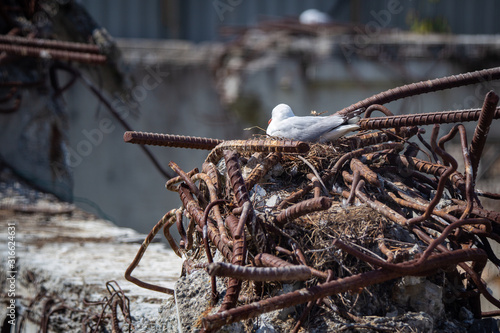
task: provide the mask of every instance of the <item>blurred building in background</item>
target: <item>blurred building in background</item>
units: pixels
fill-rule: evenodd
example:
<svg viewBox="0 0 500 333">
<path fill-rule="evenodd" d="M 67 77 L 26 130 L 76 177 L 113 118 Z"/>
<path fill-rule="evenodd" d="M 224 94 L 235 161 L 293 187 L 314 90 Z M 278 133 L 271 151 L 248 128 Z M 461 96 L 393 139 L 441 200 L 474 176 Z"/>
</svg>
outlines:
<svg viewBox="0 0 500 333">
<path fill-rule="evenodd" d="M 106 27 L 112 36 L 124 38 L 181 39 L 195 42 L 218 41 L 223 39 L 218 28 L 222 26 L 231 26 L 242 27 L 253 26 L 264 20 L 274 20 L 286 17 L 297 17 L 304 11 L 311 8 L 327 13 L 335 24 L 366 24 L 374 19 L 374 14 L 391 7 L 403 9 L 398 15 L 391 18 L 386 27 L 419 32 L 443 32 L 457 34 L 496 34 L 500 32 L 500 22 L 492 15 L 487 14 L 500 12 L 500 2 L 493 0 L 468 1 L 464 0 L 415 0 L 411 1 L 385 0 L 364 1 L 360 0 L 272 0 L 268 1 L 230 0 L 205 1 L 201 0 L 151 0 L 147 1 L 127 0 L 78 0 L 102 26 Z M 382 15 L 381 20 L 387 20 Z"/>
</svg>

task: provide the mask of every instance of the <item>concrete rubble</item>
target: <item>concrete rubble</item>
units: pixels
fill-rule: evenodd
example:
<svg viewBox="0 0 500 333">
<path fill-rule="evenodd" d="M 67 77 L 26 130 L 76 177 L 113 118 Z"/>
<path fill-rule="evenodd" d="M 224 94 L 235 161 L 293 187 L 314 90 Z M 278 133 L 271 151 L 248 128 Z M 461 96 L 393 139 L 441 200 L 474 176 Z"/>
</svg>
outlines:
<svg viewBox="0 0 500 333">
<path fill-rule="evenodd" d="M 2 258 L 0 269 L 2 291 L 7 291 L 7 225 L 15 225 L 15 256 L 17 271 L 15 282 L 15 302 L 17 309 L 16 319 L 18 325 L 22 324 L 25 332 L 35 331 L 42 326 L 44 307 L 53 302 L 53 309 L 59 306 L 64 306 L 66 310 L 54 312 L 50 317 L 49 331 L 60 332 L 81 332 L 83 323 L 93 315 L 100 315 L 101 305 L 85 305 L 84 300 L 89 303 L 100 301 L 111 296 L 106 289 L 106 282 L 114 280 L 130 300 L 130 309 L 134 332 L 152 332 L 163 300 L 169 297 L 156 292 L 141 288 L 125 280 L 124 273 L 137 251 L 145 236 L 131 229 L 118 227 L 110 222 L 98 218 L 69 204 L 59 201 L 52 195 L 39 192 L 18 181 L 11 181 L 15 177 L 9 172 L 4 170 L 1 175 L 0 192 L 0 211 Z M 146 281 L 172 288 L 181 270 L 181 260 L 163 244 L 158 242 L 150 245 L 148 252 L 135 273 L 137 277 Z M 1 306 L 0 319 L 6 329 L 6 308 Z M 7 304 L 11 300 L 6 293 L 2 293 L 2 303 Z M 111 329 L 110 319 L 104 319 L 105 324 L 101 329 Z"/>
</svg>

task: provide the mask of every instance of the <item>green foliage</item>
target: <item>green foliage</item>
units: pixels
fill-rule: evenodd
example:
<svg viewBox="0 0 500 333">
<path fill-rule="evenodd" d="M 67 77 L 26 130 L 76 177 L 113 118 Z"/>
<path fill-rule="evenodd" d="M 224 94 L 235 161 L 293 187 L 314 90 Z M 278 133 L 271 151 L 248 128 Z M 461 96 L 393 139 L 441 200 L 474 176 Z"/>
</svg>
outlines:
<svg viewBox="0 0 500 333">
<path fill-rule="evenodd" d="M 410 28 L 410 31 L 423 34 L 430 33 L 450 33 L 451 31 L 450 27 L 447 20 L 442 17 L 437 17 L 421 18 L 419 14 L 414 11 L 412 11 L 407 14 L 406 21 Z"/>
</svg>

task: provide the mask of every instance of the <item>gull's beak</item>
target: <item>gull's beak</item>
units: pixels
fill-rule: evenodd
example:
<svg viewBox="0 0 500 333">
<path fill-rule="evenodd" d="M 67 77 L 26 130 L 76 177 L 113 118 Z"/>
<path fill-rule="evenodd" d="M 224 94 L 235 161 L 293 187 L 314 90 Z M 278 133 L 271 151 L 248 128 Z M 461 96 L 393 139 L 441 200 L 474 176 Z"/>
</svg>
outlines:
<svg viewBox="0 0 500 333">
<path fill-rule="evenodd" d="M 268 124 L 269 125 L 271 123 L 272 119 L 273 118 L 269 119 Z"/>
</svg>

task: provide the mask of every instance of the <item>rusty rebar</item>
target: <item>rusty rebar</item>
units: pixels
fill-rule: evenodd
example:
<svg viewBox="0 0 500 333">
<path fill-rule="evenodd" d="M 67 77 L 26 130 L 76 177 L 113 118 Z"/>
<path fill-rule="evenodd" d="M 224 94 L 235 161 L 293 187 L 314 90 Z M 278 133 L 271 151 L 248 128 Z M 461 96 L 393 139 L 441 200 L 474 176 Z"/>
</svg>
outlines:
<svg viewBox="0 0 500 333">
<path fill-rule="evenodd" d="M 431 146 L 434 151 L 452 166 L 446 168 L 439 180 L 437 189 L 434 197 L 429 204 L 427 210 L 420 216 L 415 217 L 407 221 L 407 225 L 413 225 L 424 221 L 429 218 L 434 209 L 441 199 L 441 197 L 445 189 L 446 182 L 448 177 L 454 173 L 457 168 L 457 161 L 450 155 L 441 148 L 439 146 L 436 141 L 437 135 L 440 128 L 439 124 L 435 124 L 433 128 L 431 139 Z"/>
<path fill-rule="evenodd" d="M 218 195 L 221 188 L 219 178 L 219 174 L 217 168 L 213 163 L 209 162 L 204 162 L 202 165 L 202 171 L 206 174 L 207 174 L 216 191 L 217 196 Z"/>
<path fill-rule="evenodd" d="M 253 139 L 251 140 L 233 140 L 225 141 L 216 146 L 207 157 L 206 160 L 208 162 L 217 163 L 222 156 L 224 150 L 234 150 L 240 153 L 253 153 L 258 152 L 269 153 L 274 152 L 278 153 L 301 154 L 305 154 L 309 151 L 310 147 L 308 143 L 300 141 L 292 140 L 264 139 Z"/>
<path fill-rule="evenodd" d="M 470 155 L 468 148 L 467 136 L 465 128 L 462 124 L 458 124 L 453 127 L 448 134 L 440 139 L 438 143 L 439 148 L 444 151 L 444 143 L 450 140 L 455 136 L 458 130 L 460 138 L 462 149 L 462 153 L 464 161 L 466 179 L 465 180 L 466 184 L 465 189 L 466 198 L 467 202 L 467 207 L 463 213 L 461 219 L 466 218 L 472 209 L 474 203 L 473 201 L 475 197 L 474 188 L 474 181 L 473 170 Z M 444 163 L 447 165 L 447 162 Z"/>
<path fill-rule="evenodd" d="M 426 153 L 430 162 L 432 162 L 432 160 L 433 158 L 436 163 L 438 160 L 437 154 L 432 149 L 432 148 L 428 142 L 423 138 L 422 133 L 423 135 L 426 131 L 422 128 L 421 130 L 420 128 L 417 134 L 417 137 L 419 140 L 430 153 L 431 155 L 430 155 Z M 421 151 L 425 153 L 425 151 L 421 150 Z"/>
<path fill-rule="evenodd" d="M 196 196 L 199 202 L 204 206 L 208 203 L 206 201 L 204 197 L 205 196 L 202 196 L 199 189 L 198 188 L 191 179 L 191 176 L 189 175 L 180 168 L 175 162 L 171 161 L 169 163 L 169 167 L 176 173 L 177 173 L 182 180 L 189 188 L 191 192 L 192 193 Z"/>
<path fill-rule="evenodd" d="M 381 180 L 383 180 L 384 187 L 392 190 L 396 192 L 399 196 L 405 200 L 418 203 L 423 205 L 427 205 L 428 201 L 422 197 L 422 193 L 415 189 L 414 187 L 401 183 L 396 184 L 388 179 L 384 178 L 385 177 L 380 176 Z M 391 192 L 387 192 L 390 194 Z"/>
<path fill-rule="evenodd" d="M 500 308 L 500 300 L 496 299 L 488 290 L 481 278 L 479 274 L 471 267 L 464 262 L 462 262 L 457 265 L 461 268 L 468 274 L 470 278 L 474 283 L 481 294 L 492 304 L 498 308 Z M 417 227 L 413 227 L 412 230 L 418 237 L 424 241 L 429 244 L 434 240 L 428 235 Z M 443 245 L 437 245 L 436 248 L 443 253 L 452 253 L 460 250 L 451 251 Z M 486 263 L 484 259 L 471 260 L 474 262 L 479 262 L 480 266 Z M 474 309 L 476 317 L 480 317 L 480 307 Z M 477 302 L 479 299 L 477 297 Z M 479 294 L 476 296 L 479 297 Z M 481 269 L 480 267 L 477 268 Z"/>
<path fill-rule="evenodd" d="M 191 180 L 194 181 L 200 180 L 203 181 L 208 189 L 211 203 L 219 200 L 218 197 L 217 189 L 213 183 L 211 177 L 204 173 L 197 173 L 191 176 Z M 224 243 L 230 246 L 232 245 L 232 241 L 229 239 L 220 210 L 219 205 L 216 205 L 213 209 L 215 218 L 221 239 Z"/>
<path fill-rule="evenodd" d="M 387 258 L 387 262 L 389 262 L 390 263 L 394 261 L 394 255 L 390 249 L 389 249 L 385 243 L 384 236 L 382 233 L 377 236 L 377 244 L 379 249 Z"/>
<path fill-rule="evenodd" d="M 366 165 L 357 158 L 352 158 L 350 162 L 350 164 L 351 170 L 359 172 L 361 177 L 365 179 L 368 183 L 378 188 L 381 188 L 381 184 L 378 178 L 378 175 L 373 171 Z"/>
<path fill-rule="evenodd" d="M 485 211 L 475 196 L 471 158 L 463 125 L 458 125 L 438 141 L 438 125 L 433 129 L 429 151 L 442 159 L 444 164 L 423 161 L 415 157 L 421 147 L 407 141 L 410 135 L 421 134 L 415 124 L 440 123 L 454 121 L 474 120 L 482 114 L 476 109 L 403 116 L 399 118 L 391 116 L 360 121 L 374 121 L 380 126 L 394 126 L 388 130 L 375 133 L 354 135 L 355 139 L 340 142 L 340 153 L 332 154 L 330 148 L 323 157 L 319 151 L 304 158 L 300 155 L 309 151 L 309 145 L 288 140 L 263 139 L 223 141 L 214 148 L 203 165 L 203 173 L 180 177 L 169 183 L 169 187 L 179 191 L 186 215 L 190 218 L 190 226 L 198 225 L 198 232 L 202 232 L 209 263 L 198 263 L 197 267 L 207 268 L 211 276 L 228 276 L 226 294 L 218 313 L 201 319 L 204 329 L 210 332 L 228 323 L 254 317 L 261 313 L 306 302 L 306 309 L 294 329 L 298 330 L 309 310 L 324 297 L 335 293 L 361 289 L 390 279 L 408 275 L 426 276 L 458 264 L 467 273 L 468 298 L 474 305 L 480 292 L 495 305 L 500 304 L 487 290 L 479 275 L 488 259 L 495 263 L 500 261 L 488 248 L 490 240 L 500 241 L 497 231 L 500 213 Z M 351 202 L 356 199 L 385 217 L 379 224 L 376 242 L 387 258 L 387 261 L 360 245 L 337 242 L 331 247 L 308 251 L 301 250 L 318 236 L 301 235 L 302 223 L 293 220 L 305 214 L 330 209 L 333 199 L 320 196 L 318 184 L 322 181 Z M 309 174 L 300 191 L 293 193 L 277 207 L 257 206 L 255 212 L 247 191 L 264 177 L 282 154 L 285 167 L 298 158 L 288 154 L 298 154 L 303 161 L 322 161 L 310 167 L 316 175 Z M 345 267 L 352 276 L 341 276 L 335 281 L 329 281 L 332 275 L 310 266 L 307 262 L 317 258 L 303 255 L 315 251 L 326 251 L 331 249 L 339 253 L 351 255 L 366 263 L 363 267 L 378 267 L 373 271 L 354 275 Z M 383 230 L 388 219 L 405 227 L 429 246 L 412 260 L 396 258 L 384 242 Z M 264 281 L 310 279 L 308 286 L 326 278 L 326 283 L 280 296 L 266 299 L 262 296 Z M 444 150 L 443 144 L 459 132 L 466 169 L 464 176 L 456 171 L 456 160 Z M 262 297 L 258 302 L 236 307 L 243 280 L 254 281 L 255 292 Z M 247 179 L 243 179 L 240 165 L 248 165 L 248 156 L 253 155 L 259 162 Z M 212 263 L 210 246 L 216 246 L 226 259 L 218 263 Z M 314 188 L 314 198 L 302 201 L 283 210 L 284 204 L 300 199 Z M 382 106 L 373 104 L 365 115 L 370 116 L 371 110 L 381 110 L 390 116 L 390 111 Z M 226 168 L 225 175 L 220 175 L 216 165 L 223 156 Z M 206 205 L 193 198 L 207 197 L 207 188 L 211 198 Z M 495 103 L 492 107 L 493 117 L 500 117 L 500 110 Z M 176 223 L 182 227 L 182 215 L 180 210 L 176 212 Z M 216 205 L 227 199 L 223 208 L 224 220 Z M 168 227 L 174 222 L 172 218 L 163 226 L 167 238 Z M 270 253 L 278 254 L 299 265 L 294 265 Z M 216 222 L 208 217 L 213 205 Z M 256 223 L 263 227 L 261 233 L 254 232 Z M 449 199 L 454 207 L 438 208 L 437 204 L 449 205 Z M 476 317 L 480 311 L 477 306 L 471 305 Z M 340 173 L 342 177 L 333 184 L 332 179 Z M 333 268 L 315 263 L 325 271 Z M 181 231 L 183 242 L 187 242 L 186 233 Z M 196 180 L 204 180 L 205 184 L 195 185 Z M 225 177 L 226 183 L 219 182 L 219 176 Z M 243 295 L 242 301 L 247 303 L 250 298 Z M 447 84 L 443 81 L 435 81 L 442 87 Z M 431 180 L 427 174 L 434 175 L 436 181 Z M 192 227 L 187 233 L 191 236 L 194 232 Z M 231 236 L 224 236 L 229 228 Z M 247 264 L 247 240 L 249 248 Z M 405 249 L 404 255 L 412 254 Z M 173 184 L 183 181 L 178 187 Z M 269 155 L 262 159 L 264 153 Z"/>
<path fill-rule="evenodd" d="M 346 198 L 347 202 L 346 200 L 347 205 L 353 205 L 355 201 L 356 197 L 356 194 L 362 190 L 364 188 L 365 184 L 364 180 L 361 179 L 360 172 L 356 170 L 355 172 L 354 170 L 352 175 L 348 173 L 345 169 L 342 173 L 344 180 L 344 181 L 349 182 L 350 180 L 351 184 L 351 188 L 349 194 L 350 195 Z"/>
<path fill-rule="evenodd" d="M 279 204 L 277 208 L 280 210 L 283 209 L 286 205 L 295 203 L 307 193 L 313 189 L 314 185 L 315 184 L 308 184 L 303 188 L 291 194 Z"/>
<path fill-rule="evenodd" d="M 202 319 L 203 329 L 216 329 L 220 327 L 234 322 L 248 319 L 270 311 L 303 303 L 350 290 L 354 290 L 394 279 L 406 275 L 395 271 L 390 271 L 379 269 L 343 278 L 342 278 L 323 284 L 277 296 L 245 305 L 220 313 L 208 316 Z M 468 261 L 484 260 L 486 255 L 484 251 L 480 249 L 467 249 L 433 255 L 426 260 L 428 267 L 435 269 Z M 414 273 L 418 273 L 417 269 Z"/>
<path fill-rule="evenodd" d="M 327 175 L 323 178 L 329 179 L 336 176 L 345 163 L 353 158 L 366 154 L 378 151 L 390 149 L 402 150 L 404 147 L 404 143 L 395 142 L 393 143 L 384 143 L 372 146 L 365 147 L 345 154 L 340 158 L 336 162 L 332 169 L 328 170 Z"/>
<path fill-rule="evenodd" d="M 246 189 L 252 189 L 254 185 L 258 183 L 267 173 L 268 171 L 280 161 L 281 157 L 280 153 L 271 153 L 264 157 L 262 162 L 258 163 L 249 175 L 245 181 Z"/>
<path fill-rule="evenodd" d="M 236 278 L 241 280 L 262 281 L 307 281 L 312 275 L 310 268 L 304 265 L 297 265 L 277 267 L 258 267 L 234 265 L 226 263 L 219 262 L 217 263 L 209 264 L 207 268 L 208 272 L 211 276 L 224 276 Z"/>
<path fill-rule="evenodd" d="M 131 275 L 134 270 L 138 265 L 144 254 L 147 248 L 159 230 L 175 216 L 176 209 L 172 209 L 172 210 L 165 214 L 161 220 L 157 223 L 149 233 L 141 245 L 141 246 L 134 259 L 125 272 L 125 279 L 143 288 L 152 290 L 172 295 L 174 294 L 174 290 L 156 285 L 144 282 L 136 278 Z"/>
<path fill-rule="evenodd" d="M 254 261 L 256 266 L 263 267 L 282 267 L 295 266 L 295 265 L 275 256 L 268 253 L 260 253 L 254 257 Z M 312 267 L 308 266 L 310 270 L 312 275 L 317 277 L 321 279 L 327 279 L 327 273 L 323 272 Z M 294 253 L 278 246 L 274 249 L 277 251 L 284 252 L 289 252 L 288 255 L 292 256 Z"/>
<path fill-rule="evenodd" d="M 187 136 L 176 135 L 156 133 L 132 131 L 126 131 L 123 137 L 125 142 L 129 143 L 147 145 L 151 145 L 168 147 L 172 147 L 193 149 L 210 150 L 214 148 L 219 144 L 223 142 L 223 140 L 214 139 L 210 138 Z"/>
<path fill-rule="evenodd" d="M 13 45 L 2 43 L 0 43 L 0 51 L 4 51 L 8 54 L 24 57 L 33 57 L 45 59 L 54 59 L 68 61 L 74 61 L 93 64 L 102 64 L 106 62 L 107 58 L 105 55 L 92 53 L 69 51 L 40 47 L 17 45 Z"/>
<path fill-rule="evenodd" d="M 477 121 L 479 118 L 481 113 L 481 109 L 468 109 L 466 110 L 442 111 L 438 112 L 418 114 L 399 115 L 395 116 L 363 118 L 357 123 L 361 130 L 366 130 L 415 126 L 420 126 L 447 123 L 459 123 L 473 121 Z M 500 118 L 500 108 L 496 108 L 492 118 L 496 119 Z"/>
<path fill-rule="evenodd" d="M 177 186 L 175 185 L 183 181 L 183 177 L 179 176 L 175 176 L 177 177 L 170 178 L 167 182 L 166 181 L 165 188 L 171 191 L 177 192 L 178 190 L 178 184 Z M 199 173 L 199 170 L 196 168 L 195 168 L 187 173 L 187 174 L 190 178 L 191 177 L 194 175 Z"/>
<path fill-rule="evenodd" d="M 180 242 L 179 240 L 179 245 L 182 249 L 186 250 L 189 248 L 187 244 L 189 243 L 187 236 L 186 231 L 183 224 L 183 211 L 182 209 L 178 209 L 175 214 L 175 223 L 179 234 L 181 238 Z M 168 232 L 170 231 L 165 231 L 165 227 L 164 229 L 164 234 L 166 232 L 170 233 Z M 192 241 L 191 244 L 192 246 Z"/>
<path fill-rule="evenodd" d="M 182 210 L 177 209 L 175 213 L 175 218 L 173 217 L 170 218 L 167 223 L 164 224 L 163 229 L 163 233 L 173 251 L 178 257 L 182 258 L 182 253 L 179 247 L 170 233 L 170 228 L 175 222 L 178 226 L 180 222 L 182 227 L 182 222 L 178 221 L 180 220 L 178 219 L 182 219 Z M 187 237 L 184 231 L 182 234 L 183 228 L 181 228 L 180 227 L 179 233 L 181 236 L 181 241 L 185 244 L 189 243 Z"/>
<path fill-rule="evenodd" d="M 484 217 L 499 224 L 500 224 L 500 212 L 483 209 L 484 208 L 473 207 L 471 211 L 471 213 L 475 216 L 479 216 Z M 458 213 L 463 214 L 467 207 L 467 205 L 465 204 L 459 204 L 455 205 L 452 205 L 445 208 L 442 210 L 450 214 L 454 213 Z"/>
<path fill-rule="evenodd" d="M 366 108 L 364 116 L 367 118 L 371 117 L 371 115 L 374 111 L 378 111 L 382 112 L 385 116 L 393 116 L 394 114 L 386 107 L 382 105 L 378 104 L 373 104 Z"/>
<path fill-rule="evenodd" d="M 313 174 L 307 174 L 307 178 L 311 181 L 311 184 L 314 190 L 314 198 L 319 198 L 321 195 L 322 187 L 320 182 L 318 178 Z"/>
<path fill-rule="evenodd" d="M 56 40 L 43 39 L 37 38 L 30 38 L 18 36 L 0 35 L 0 43 L 11 44 L 21 46 L 33 46 L 41 48 L 47 48 L 63 50 L 68 51 L 73 51 L 91 53 L 100 53 L 100 50 L 98 46 L 94 44 L 89 44 Z"/>
<path fill-rule="evenodd" d="M 283 211 L 275 217 L 274 221 L 278 226 L 282 226 L 286 223 L 295 219 L 301 216 L 314 212 L 319 211 L 326 210 L 330 208 L 332 204 L 332 200 L 326 197 L 315 198 L 309 199 L 293 205 L 289 207 Z"/>
<path fill-rule="evenodd" d="M 224 156 L 226 164 L 227 174 L 229 178 L 232 189 L 234 193 L 235 199 L 239 207 L 242 207 L 244 203 L 250 201 L 247 188 L 246 188 L 244 180 L 240 170 L 239 163 L 238 155 L 235 151 L 229 150 L 224 150 Z"/>
<path fill-rule="evenodd" d="M 192 219 L 193 217 L 200 228 L 203 228 L 203 219 L 204 211 L 200 208 L 198 204 L 194 199 L 186 185 L 182 184 L 179 187 L 179 194 L 184 207 L 188 212 Z M 218 232 L 218 229 L 214 226 L 215 222 L 208 217 L 207 229 L 207 233 L 208 237 L 212 243 L 216 246 L 225 258 L 229 260 L 232 258 L 232 252 L 230 248 L 223 242 Z"/>
<path fill-rule="evenodd" d="M 475 182 L 477 175 L 478 166 L 492 121 L 495 115 L 495 111 L 497 107 L 499 100 L 499 96 L 492 91 L 490 91 L 486 95 L 476 127 L 473 136 L 470 146 L 471 164 L 472 164 L 473 182 Z"/>
<path fill-rule="evenodd" d="M 209 214 L 211 209 L 219 204 L 224 202 L 226 200 L 217 200 L 211 202 L 205 209 L 201 223 L 202 235 L 202 239 L 207 259 L 208 264 L 213 263 L 213 258 L 212 253 L 210 247 L 208 233 L 208 227 L 207 223 Z M 211 276 L 211 291 L 212 289 L 211 298 L 211 305 L 213 306 L 217 303 L 219 295 L 217 289 L 216 276 Z"/>
<path fill-rule="evenodd" d="M 365 203 L 372 208 L 390 220 L 394 222 L 404 226 L 406 223 L 407 219 L 403 216 L 378 200 L 372 199 L 362 191 L 356 191 L 356 196 L 361 202 Z M 345 199 L 349 198 L 350 192 L 342 191 L 342 195 Z"/>
<path fill-rule="evenodd" d="M 490 81 L 500 79 L 500 67 L 495 67 L 478 71 L 449 76 L 410 84 L 398 87 L 379 93 L 347 107 L 335 113 L 343 116 L 348 115 L 361 108 L 366 108 L 373 104 L 385 104 L 400 99 L 408 97 L 441 90 L 478 83 L 485 81 Z"/>
<path fill-rule="evenodd" d="M 229 214 L 226 219 L 226 223 L 230 230 L 231 234 L 233 238 L 233 256 L 231 260 L 231 264 L 237 266 L 244 266 L 245 264 L 247 252 L 246 245 L 246 240 L 244 236 L 244 231 L 243 229 L 242 234 L 238 234 L 239 231 L 237 231 L 239 222 L 237 218 L 233 215 Z M 225 311 L 231 308 L 234 308 L 238 300 L 238 298 L 241 288 L 241 280 L 231 276 L 227 284 L 226 294 L 224 298 L 220 308 L 218 312 Z"/>
<path fill-rule="evenodd" d="M 307 303 L 305 308 L 303 311 L 302 315 L 300 316 L 291 332 L 292 333 L 298 333 L 303 323 L 310 312 L 314 305 L 314 304 L 318 305 L 324 300 L 321 298 L 317 298 L 316 302 L 310 301 Z M 327 274 L 327 277 L 325 282 L 330 282 L 333 278 L 333 271 L 329 270 Z"/>
<path fill-rule="evenodd" d="M 246 201 L 243 205 L 239 221 L 236 228 L 233 233 L 233 238 L 238 239 L 244 237 L 244 229 L 245 225 L 248 225 L 249 218 L 253 217 L 253 212 L 250 211 L 254 209 L 253 208 L 250 201 Z"/>
<path fill-rule="evenodd" d="M 399 168 L 404 167 L 408 169 L 408 170 L 403 171 L 409 174 L 414 171 L 425 173 L 441 177 L 449 168 L 441 164 L 432 163 L 424 160 L 419 159 L 414 157 L 397 154 L 385 154 L 384 157 L 389 165 L 395 165 Z M 464 178 L 459 172 L 455 171 L 449 177 L 452 182 L 456 188 L 465 193 L 465 186 L 466 186 Z"/>
<path fill-rule="evenodd" d="M 418 131 L 418 127 L 410 127 L 405 131 L 400 131 L 399 135 L 397 134 L 395 129 L 390 129 L 382 131 L 375 132 L 363 134 L 358 134 L 352 135 L 348 137 L 343 137 L 339 138 L 338 143 L 341 146 L 346 146 L 350 149 L 358 149 L 369 146 L 384 143 L 384 142 L 408 139 L 414 136 Z"/>
<path fill-rule="evenodd" d="M 273 255 L 266 253 L 258 253 L 260 254 L 256 255 L 254 259 L 256 266 L 265 267 L 280 267 L 293 266 L 293 264 Z M 293 254 L 290 250 L 289 256 Z"/>
<path fill-rule="evenodd" d="M 422 203 L 417 202 L 417 200 L 412 200 L 404 199 L 397 197 L 394 193 L 390 192 L 388 194 L 394 202 L 401 206 L 422 212 L 425 212 L 428 208 L 428 202 Z M 435 215 L 449 222 L 449 223 L 453 223 L 455 221 L 459 219 L 445 211 L 435 209 L 432 211 L 432 215 Z"/>
<path fill-rule="evenodd" d="M 410 275 L 418 273 L 418 274 L 427 273 L 437 268 L 427 263 L 428 258 L 431 256 L 435 248 L 444 241 L 453 230 L 463 225 L 472 224 L 483 224 L 488 225 L 491 230 L 491 226 L 488 221 L 484 220 L 479 221 L 465 220 L 458 220 L 447 227 L 438 238 L 432 240 L 421 256 L 419 258 L 409 261 L 396 264 L 385 261 L 379 259 L 364 253 L 352 246 L 345 243 L 338 239 L 333 240 L 333 246 L 337 247 L 363 261 L 384 269 Z"/>
</svg>

